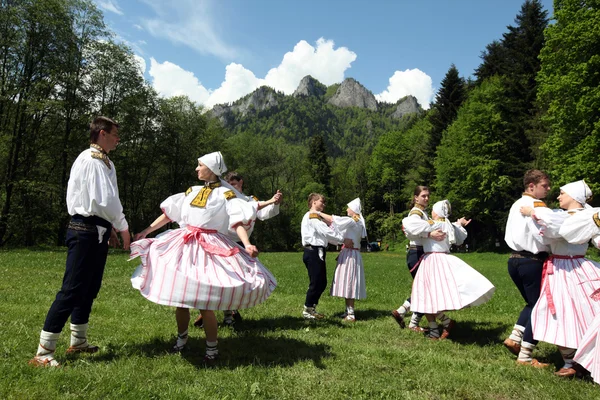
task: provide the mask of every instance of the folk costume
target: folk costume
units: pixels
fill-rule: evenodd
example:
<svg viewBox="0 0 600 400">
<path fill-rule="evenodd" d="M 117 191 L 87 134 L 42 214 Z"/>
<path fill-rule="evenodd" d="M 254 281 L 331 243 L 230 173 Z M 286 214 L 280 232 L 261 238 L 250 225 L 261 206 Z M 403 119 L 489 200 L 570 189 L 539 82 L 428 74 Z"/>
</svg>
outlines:
<svg viewBox="0 0 600 400">
<path fill-rule="evenodd" d="M 253 307 L 265 301 L 276 287 L 276 280 L 269 270 L 257 259 L 253 258 L 230 238 L 231 232 L 240 225 L 248 230 L 256 216 L 257 203 L 251 203 L 237 197 L 236 193 L 228 183 L 220 179 L 215 182 L 205 182 L 205 186 L 194 186 L 184 192 L 169 197 L 159 205 L 166 217 L 184 227 L 170 231 L 153 239 L 141 239 L 131 244 L 131 258 L 140 257 L 141 265 L 132 278 L 132 284 L 147 299 L 158 304 L 178 307 L 182 309 L 196 308 L 202 310 L 228 310 Z M 220 152 L 215 152 L 199 158 L 199 162 L 208 167 L 218 177 L 227 170 Z M 216 342 L 207 342 L 205 361 L 213 361 L 218 354 Z M 182 351 L 187 341 L 187 330 L 179 333 L 175 351 Z"/>
<path fill-rule="evenodd" d="M 581 244 L 586 243 L 591 239 L 594 246 L 600 249 L 600 209 L 597 208 L 593 209 L 588 209 L 577 213 L 567 218 L 560 228 L 559 232 L 562 237 L 570 243 Z M 588 371 L 595 382 L 600 384 L 600 314 L 597 314 L 593 320 L 589 325 L 580 341 L 577 351 L 574 357 L 574 361 Z M 590 299 L 596 302 L 600 302 L 600 290 L 596 290 L 591 294 Z"/>
<path fill-rule="evenodd" d="M 330 295 L 347 299 L 366 299 L 366 288 L 363 261 L 360 251 L 361 238 L 366 237 L 366 227 L 362 211 L 360 199 L 356 198 L 347 205 L 356 215 L 349 217 L 333 216 L 333 225 L 337 231 L 341 233 L 344 239 L 348 239 L 352 240 L 352 246 L 348 247 L 344 245 L 337 258 L 337 264 L 330 292 Z M 355 321 L 354 309 L 351 305 L 346 307 L 345 318 L 349 321 Z"/>
<path fill-rule="evenodd" d="M 71 344 L 67 353 L 85 352 L 92 353 L 97 351 L 99 347 L 90 345 L 87 341 L 88 322 L 93 302 L 100 290 L 108 252 L 108 243 L 113 227 L 119 231 L 126 231 L 128 226 L 119 197 L 115 166 L 101 147 L 93 142 L 90 148 L 83 151 L 77 158 L 72 166 L 68 183 L 66 201 L 71 220 L 67 229 L 66 242 L 68 250 L 62 286 L 48 312 L 41 335 L 36 357 L 29 362 L 33 365 L 48 366 L 59 366 L 53 357 L 59 335 L 70 316 Z"/>
<path fill-rule="evenodd" d="M 402 228 L 409 241 L 409 247 L 406 259 L 409 272 L 414 280 L 419 267 L 419 261 L 424 254 L 423 245 L 423 240 L 427 238 L 429 234 L 429 217 L 424 207 L 416 203 L 407 216 L 402 222 Z M 392 315 L 401 328 L 405 328 L 404 315 L 411 310 L 411 297 L 409 296 L 402 305 L 396 310 L 392 311 Z M 424 330 L 418 326 L 424 314 L 413 312 L 408 328 L 420 332 Z"/>
<path fill-rule="evenodd" d="M 328 244 L 340 244 L 343 240 L 343 236 L 337 231 L 326 224 L 321 218 L 319 212 L 309 210 L 304 216 L 301 223 L 301 238 L 304 248 L 303 261 L 307 269 L 309 280 L 309 285 L 306 296 L 303 313 L 304 319 L 322 319 L 324 316 L 316 311 L 316 307 L 322 294 L 326 288 L 327 284 L 326 265 L 326 252 Z"/>
<path fill-rule="evenodd" d="M 520 212 L 521 207 L 527 206 L 535 209 L 540 208 L 547 208 L 544 202 L 527 193 L 523 193 L 521 198 L 514 202 L 510 209 L 505 230 L 505 241 L 512 251 L 508 261 L 508 273 L 524 299 L 525 304 L 517 320 L 509 337 L 503 341 L 509 351 L 518 356 L 519 363 L 538 363 L 532 357 L 532 353 L 537 343 L 533 336 L 531 324 L 531 312 L 540 295 L 543 264 L 548 255 L 549 246 L 534 239 L 535 230 L 528 225 L 529 217 L 523 216 Z"/>
<path fill-rule="evenodd" d="M 583 336 L 596 316 L 600 314 L 600 303 L 591 299 L 592 294 L 600 288 L 600 264 L 584 257 L 589 243 L 570 243 L 560 235 L 560 228 L 571 216 L 583 211 L 583 208 L 570 210 L 534 209 L 532 225 L 538 227 L 538 235 L 534 236 L 541 242 L 549 244 L 552 254 L 545 263 L 540 297 L 533 309 L 531 318 L 534 339 L 558 345 L 565 364 L 557 374 L 562 376 L 575 374 L 573 367 L 573 358 L 580 345 Z M 591 191 L 583 180 L 562 186 L 561 190 L 566 193 L 580 204 L 585 205 Z"/>
<path fill-rule="evenodd" d="M 461 245 L 467 237 L 467 231 L 458 223 L 451 224 L 448 219 L 450 215 L 450 204 L 446 199 L 433 205 L 433 209 L 438 219 L 430 221 L 429 232 L 439 229 L 446 233 L 446 239 L 442 241 L 436 241 L 432 239 L 423 239 L 424 254 L 420 261 L 419 268 L 414 280 L 412 288 L 412 311 L 425 314 L 436 315 L 443 311 L 458 310 L 467 307 L 480 305 L 490 300 L 495 290 L 494 285 L 484 276 L 457 257 L 449 254 L 451 244 Z M 437 324 L 430 321 L 430 337 L 435 338 Z M 451 320 L 447 319 L 446 324 L 452 324 Z"/>
</svg>

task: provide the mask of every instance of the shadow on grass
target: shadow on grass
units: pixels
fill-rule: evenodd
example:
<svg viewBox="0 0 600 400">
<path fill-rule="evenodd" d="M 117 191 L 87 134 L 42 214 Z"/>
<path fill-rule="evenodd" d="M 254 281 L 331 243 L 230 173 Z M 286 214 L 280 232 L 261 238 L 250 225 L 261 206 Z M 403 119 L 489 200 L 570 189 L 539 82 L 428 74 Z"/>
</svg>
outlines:
<svg viewBox="0 0 600 400">
<path fill-rule="evenodd" d="M 507 329 L 509 325 L 503 323 L 491 322 L 484 322 L 480 323 L 472 321 L 462 321 L 458 320 L 447 339 L 462 344 L 474 344 L 482 346 L 501 344 L 504 339 L 500 337 Z"/>
<path fill-rule="evenodd" d="M 324 369 L 323 359 L 332 357 L 331 346 L 324 344 L 310 344 L 300 340 L 289 338 L 275 338 L 256 335 L 246 335 L 242 337 L 219 338 L 219 345 L 220 356 L 214 367 L 218 369 L 222 368 L 231 369 L 248 365 L 268 367 L 273 366 L 289 367 L 299 362 L 311 360 L 316 368 Z M 133 343 L 122 347 L 108 346 L 105 352 L 94 357 L 94 361 L 111 361 L 121 358 L 141 354 L 150 358 L 180 356 L 198 368 L 204 368 L 205 340 L 201 337 L 190 337 L 185 349 L 178 355 L 169 353 L 175 340 L 168 341 L 156 338 L 146 343 Z"/>
</svg>

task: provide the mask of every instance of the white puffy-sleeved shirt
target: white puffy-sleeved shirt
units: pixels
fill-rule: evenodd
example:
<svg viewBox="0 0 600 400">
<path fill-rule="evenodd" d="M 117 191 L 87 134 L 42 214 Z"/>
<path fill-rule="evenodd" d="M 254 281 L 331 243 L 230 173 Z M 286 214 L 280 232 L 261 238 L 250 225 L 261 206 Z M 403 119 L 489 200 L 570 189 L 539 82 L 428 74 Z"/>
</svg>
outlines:
<svg viewBox="0 0 600 400">
<path fill-rule="evenodd" d="M 450 224 L 446 224 L 445 220 L 441 219 L 442 220 L 430 220 L 428 224 L 428 231 L 431 232 L 439 229 L 448 234 L 448 229 L 454 229 L 455 245 L 461 245 L 467 237 L 467 232 L 464 227 L 456 223 Z M 449 235 L 446 235 L 445 239 L 441 241 L 437 241 L 429 238 L 423 240 L 423 249 L 425 253 L 430 252 L 449 252 L 451 245 L 449 242 Z"/>
<path fill-rule="evenodd" d="M 574 215 L 583 209 L 577 209 L 565 211 L 561 209 L 553 210 L 546 208 L 536 208 L 534 212 L 536 222 L 528 222 L 533 226 L 531 230 L 537 229 L 533 236 L 535 240 L 549 245 L 552 254 L 567 256 L 577 256 L 585 255 L 588 247 L 587 242 L 580 244 L 572 244 L 566 241 L 559 233 L 562 224 Z"/>
<path fill-rule="evenodd" d="M 303 246 L 321 246 L 325 247 L 330 243 L 335 245 L 343 243 L 343 237 L 341 233 L 327 225 L 319 216 L 317 213 L 309 211 L 304 216 L 301 223 L 301 238 Z"/>
<path fill-rule="evenodd" d="M 184 193 L 179 193 L 171 196 L 162 202 L 160 206 L 164 214 L 171 220 L 176 222 L 180 225 L 216 230 L 221 233 L 227 235 L 229 230 L 234 230 L 240 224 L 246 229 L 250 228 L 256 217 L 257 204 L 248 202 L 237 197 L 237 193 L 219 182 L 208 186 L 193 186 Z"/>
<path fill-rule="evenodd" d="M 280 210 L 279 204 L 271 204 L 265 207 L 264 207 L 256 212 L 256 218 L 262 221 L 272 218 L 278 215 Z M 257 210 L 259 201 L 256 197 L 246 195 L 237 191 L 232 186 L 232 188 L 236 193 L 239 198 L 248 202 L 255 203 Z M 238 243 L 240 241 L 235 230 L 230 230 L 229 233 L 230 238 Z M 253 232 L 254 226 L 256 221 L 254 220 L 251 225 L 247 230 L 248 237 L 250 237 Z"/>
<path fill-rule="evenodd" d="M 337 216 L 333 215 L 333 224 L 335 228 L 343 237 L 343 239 L 350 239 L 354 242 L 352 247 L 356 249 L 360 248 L 360 244 L 362 236 L 363 227 L 358 216 L 354 217 L 347 217 Z"/>
<path fill-rule="evenodd" d="M 428 222 L 429 218 L 424 208 L 417 205 L 409 211 L 409 215 L 402 220 L 402 227 L 405 234 L 409 240 L 411 246 L 423 246 L 423 239 L 427 238 L 430 231 Z"/>
<path fill-rule="evenodd" d="M 506 225 L 505 234 L 505 241 L 510 248 L 515 251 L 527 251 L 536 254 L 549 251 L 549 247 L 532 236 L 536 233 L 530 230 L 531 225 L 527 223 L 531 221 L 531 217 L 525 217 L 520 212 L 521 206 L 528 206 L 536 210 L 544 208 L 548 209 L 543 201 L 539 200 L 528 194 L 523 193 L 522 197 L 515 202 L 510 209 Z"/>
<path fill-rule="evenodd" d="M 576 213 L 565 219 L 559 229 L 559 234 L 570 243 L 579 244 L 587 243 L 591 239 L 595 247 L 600 248 L 600 208 L 590 208 Z"/>
<path fill-rule="evenodd" d="M 79 214 L 85 217 L 96 216 L 108 221 L 119 231 L 124 231 L 128 229 L 128 224 L 123 213 L 123 208 L 120 201 L 115 166 L 107 157 L 104 162 L 101 152 L 91 147 L 81 152 L 72 166 L 68 183 L 66 202 L 69 215 Z"/>
</svg>

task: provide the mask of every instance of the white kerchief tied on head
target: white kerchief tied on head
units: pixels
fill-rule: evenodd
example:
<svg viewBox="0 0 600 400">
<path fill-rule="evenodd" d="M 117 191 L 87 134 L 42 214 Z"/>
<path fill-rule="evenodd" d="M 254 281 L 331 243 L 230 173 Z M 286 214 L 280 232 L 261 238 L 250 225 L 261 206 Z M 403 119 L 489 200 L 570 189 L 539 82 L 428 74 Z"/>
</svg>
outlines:
<svg viewBox="0 0 600 400">
<path fill-rule="evenodd" d="M 363 228 L 362 237 L 366 237 L 367 235 L 366 228 L 366 224 L 362 214 L 362 208 L 361 203 L 359 198 L 356 198 L 347 204 L 348 208 L 349 208 L 359 216 L 360 222 Z"/>
<path fill-rule="evenodd" d="M 227 172 L 227 168 L 224 162 L 222 154 L 218 151 L 211 153 L 202 156 L 202 157 L 198 158 L 198 161 L 207 166 L 215 175 L 220 176 L 226 172 Z"/>
<path fill-rule="evenodd" d="M 432 208 L 433 212 L 440 218 L 444 218 L 445 220 L 443 231 L 446 233 L 450 244 L 456 243 L 454 228 L 449 219 L 451 212 L 451 203 L 447 200 L 442 200 L 435 203 Z"/>
<path fill-rule="evenodd" d="M 592 207 L 587 204 L 587 200 L 591 198 L 592 194 L 591 190 L 584 180 L 579 180 L 581 181 L 571 182 L 559 188 L 567 194 L 576 201 L 586 208 Z"/>
</svg>

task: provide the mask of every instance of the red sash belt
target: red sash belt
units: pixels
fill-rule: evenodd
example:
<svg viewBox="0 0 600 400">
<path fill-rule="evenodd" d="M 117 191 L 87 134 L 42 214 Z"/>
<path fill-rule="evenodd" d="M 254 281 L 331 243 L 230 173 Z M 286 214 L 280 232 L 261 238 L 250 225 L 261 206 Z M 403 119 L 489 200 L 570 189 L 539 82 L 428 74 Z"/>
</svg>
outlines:
<svg viewBox="0 0 600 400">
<path fill-rule="evenodd" d="M 544 294 L 547 300 L 549 309 L 552 315 L 556 314 L 555 304 L 554 303 L 553 298 L 549 284 L 546 283 L 547 277 L 549 275 L 554 275 L 554 266 L 553 259 L 573 259 L 584 258 L 584 255 L 567 256 L 569 255 L 550 255 L 546 260 L 543 265 L 542 278 L 542 285 L 544 289 Z"/>
<path fill-rule="evenodd" d="M 408 271 L 412 273 L 418 266 L 419 266 L 422 260 L 425 256 L 425 255 L 432 254 L 449 254 L 449 252 L 425 252 L 419 259 L 417 263 L 413 266 L 413 268 Z"/>
<path fill-rule="evenodd" d="M 187 232 L 184 234 L 183 239 L 184 243 L 187 243 L 191 240 L 196 240 L 201 247 L 208 253 L 224 257 L 229 257 L 239 253 L 240 249 L 239 247 L 235 246 L 230 249 L 225 248 L 213 245 L 205 241 L 204 234 L 215 234 L 219 231 L 212 229 L 208 229 L 191 226 L 187 226 Z"/>
</svg>

